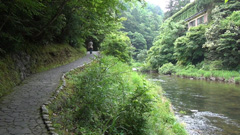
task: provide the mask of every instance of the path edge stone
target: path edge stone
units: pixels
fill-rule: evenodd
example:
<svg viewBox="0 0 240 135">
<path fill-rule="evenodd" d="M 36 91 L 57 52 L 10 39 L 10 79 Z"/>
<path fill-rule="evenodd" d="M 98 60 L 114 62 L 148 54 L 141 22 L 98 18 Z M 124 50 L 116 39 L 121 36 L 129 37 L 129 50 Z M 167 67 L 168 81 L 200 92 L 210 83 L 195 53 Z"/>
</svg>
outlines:
<svg viewBox="0 0 240 135">
<path fill-rule="evenodd" d="M 84 67 L 86 65 L 91 63 L 93 61 L 91 61 L 74 68 L 67 72 L 62 75 L 61 79 L 63 83 L 62 84 L 58 89 L 56 89 L 52 96 L 48 99 L 48 101 L 43 104 L 40 108 L 41 113 L 40 114 L 45 126 L 49 133 L 51 135 L 60 135 L 58 134 L 57 134 L 55 128 L 53 127 L 53 123 L 50 119 L 49 116 L 49 112 L 47 108 L 47 106 L 53 102 L 57 97 L 60 91 L 61 91 L 66 87 L 66 83 L 65 76 L 68 72 L 74 71 L 76 69 Z M 94 57 L 93 59 L 95 59 Z"/>
</svg>

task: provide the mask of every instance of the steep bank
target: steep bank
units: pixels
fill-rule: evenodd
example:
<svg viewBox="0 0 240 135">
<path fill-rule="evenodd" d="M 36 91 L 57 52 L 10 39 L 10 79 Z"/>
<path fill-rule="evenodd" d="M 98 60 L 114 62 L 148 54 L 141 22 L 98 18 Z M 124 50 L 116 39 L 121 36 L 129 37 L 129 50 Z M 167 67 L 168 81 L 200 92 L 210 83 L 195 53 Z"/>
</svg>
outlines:
<svg viewBox="0 0 240 135">
<path fill-rule="evenodd" d="M 66 64 L 75 60 L 80 57 L 84 56 L 86 54 L 86 50 L 84 47 L 80 48 L 74 48 L 66 44 L 51 44 L 53 45 L 37 46 L 33 45 L 30 47 L 23 47 L 18 51 L 14 53 L 6 54 L 4 56 L 0 56 L 0 98 L 5 95 L 9 93 L 10 93 L 12 88 L 17 85 L 28 76 L 31 74 L 39 72 L 62 65 Z"/>
</svg>

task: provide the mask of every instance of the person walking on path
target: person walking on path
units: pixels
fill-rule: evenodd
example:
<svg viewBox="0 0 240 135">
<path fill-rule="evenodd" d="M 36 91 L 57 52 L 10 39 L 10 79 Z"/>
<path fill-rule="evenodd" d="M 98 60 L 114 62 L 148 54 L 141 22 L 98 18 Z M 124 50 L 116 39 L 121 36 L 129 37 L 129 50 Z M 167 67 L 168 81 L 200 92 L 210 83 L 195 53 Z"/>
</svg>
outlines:
<svg viewBox="0 0 240 135">
<path fill-rule="evenodd" d="M 93 48 L 93 42 L 91 40 L 88 44 L 88 48 L 90 52 L 90 54 L 92 54 Z"/>
</svg>

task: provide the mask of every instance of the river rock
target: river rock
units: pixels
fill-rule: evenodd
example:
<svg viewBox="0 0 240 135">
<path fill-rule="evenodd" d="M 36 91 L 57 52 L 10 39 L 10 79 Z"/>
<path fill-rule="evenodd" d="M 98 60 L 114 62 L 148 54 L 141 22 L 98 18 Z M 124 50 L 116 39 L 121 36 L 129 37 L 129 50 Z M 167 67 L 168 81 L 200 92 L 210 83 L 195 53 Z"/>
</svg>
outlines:
<svg viewBox="0 0 240 135">
<path fill-rule="evenodd" d="M 215 81 L 217 79 L 214 77 L 210 77 L 210 80 Z"/>
<path fill-rule="evenodd" d="M 217 80 L 219 81 L 223 81 L 226 80 L 222 77 L 218 77 Z"/>
<path fill-rule="evenodd" d="M 133 71 L 137 71 L 137 68 L 132 68 Z"/>
<path fill-rule="evenodd" d="M 199 111 L 197 110 L 189 110 L 193 113 L 197 113 Z"/>
</svg>

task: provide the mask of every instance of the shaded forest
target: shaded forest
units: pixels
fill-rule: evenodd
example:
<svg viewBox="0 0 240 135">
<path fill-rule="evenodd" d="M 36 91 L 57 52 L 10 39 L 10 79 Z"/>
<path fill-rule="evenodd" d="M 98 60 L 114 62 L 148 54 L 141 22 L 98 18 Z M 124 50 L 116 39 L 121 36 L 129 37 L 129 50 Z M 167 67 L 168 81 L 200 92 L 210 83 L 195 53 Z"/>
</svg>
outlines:
<svg viewBox="0 0 240 135">
<path fill-rule="evenodd" d="M 30 44 L 45 45 L 53 43 L 69 43 L 70 45 L 75 47 L 84 46 L 86 40 L 92 39 L 97 42 L 103 40 L 104 36 L 109 33 L 116 31 L 121 28 L 121 20 L 118 14 L 123 10 L 127 8 L 125 3 L 134 3 L 138 0 L 126 0 L 122 1 L 116 0 L 109 1 L 99 0 L 84 1 L 78 0 L 69 0 L 53 1 L 55 0 L 41 1 L 26 0 L 16 1 L 7 1 L 1 0 L 0 5 L 0 15 L 1 19 L 0 28 L 0 38 L 1 42 L 0 47 L 0 52 L 2 55 L 9 52 L 17 51 L 24 44 Z M 145 1 L 139 0 L 142 4 Z"/>
</svg>

